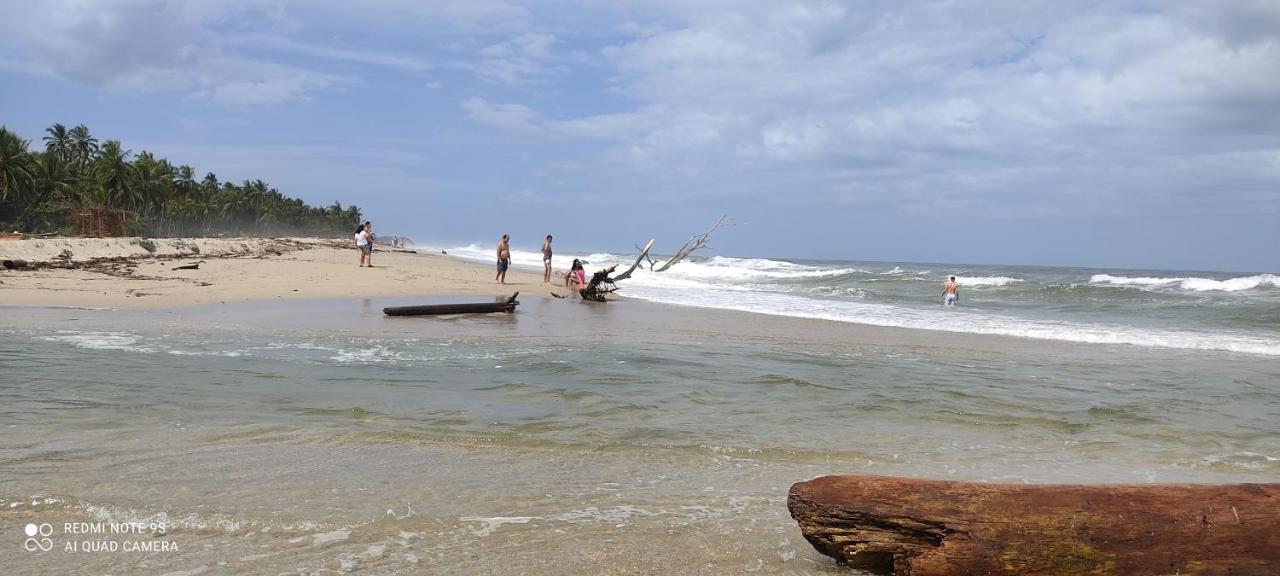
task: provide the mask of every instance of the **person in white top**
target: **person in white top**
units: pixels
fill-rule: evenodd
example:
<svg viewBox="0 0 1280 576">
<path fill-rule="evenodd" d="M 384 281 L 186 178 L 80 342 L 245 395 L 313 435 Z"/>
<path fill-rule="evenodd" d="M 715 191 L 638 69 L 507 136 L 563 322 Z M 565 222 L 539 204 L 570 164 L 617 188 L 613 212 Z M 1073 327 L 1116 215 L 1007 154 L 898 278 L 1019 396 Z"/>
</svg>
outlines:
<svg viewBox="0 0 1280 576">
<path fill-rule="evenodd" d="M 359 267 L 364 267 L 367 259 L 371 262 L 370 250 L 371 246 L 368 233 L 364 225 L 359 225 L 355 235 L 356 246 L 359 252 Z"/>
</svg>

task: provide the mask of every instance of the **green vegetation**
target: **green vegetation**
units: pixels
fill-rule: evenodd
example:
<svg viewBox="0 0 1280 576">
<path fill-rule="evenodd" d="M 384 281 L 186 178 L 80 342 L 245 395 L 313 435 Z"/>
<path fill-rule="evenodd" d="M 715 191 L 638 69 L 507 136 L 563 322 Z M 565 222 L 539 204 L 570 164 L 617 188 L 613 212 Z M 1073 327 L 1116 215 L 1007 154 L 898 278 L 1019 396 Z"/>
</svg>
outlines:
<svg viewBox="0 0 1280 576">
<path fill-rule="evenodd" d="M 185 165 L 176 167 L 144 150 L 136 155 L 113 139 L 100 143 L 83 124 L 70 129 L 57 123 L 46 130 L 44 151 L 30 151 L 30 142 L 0 126 L 0 231 L 83 233 L 85 229 L 110 230 L 109 234 L 162 236 L 255 235 L 292 235 L 331 236 L 349 233 L 362 216 L 356 206 L 311 207 L 300 200 L 284 196 L 261 180 L 245 181 L 238 185 L 220 181 L 212 172 L 197 181 L 195 169 Z"/>
</svg>

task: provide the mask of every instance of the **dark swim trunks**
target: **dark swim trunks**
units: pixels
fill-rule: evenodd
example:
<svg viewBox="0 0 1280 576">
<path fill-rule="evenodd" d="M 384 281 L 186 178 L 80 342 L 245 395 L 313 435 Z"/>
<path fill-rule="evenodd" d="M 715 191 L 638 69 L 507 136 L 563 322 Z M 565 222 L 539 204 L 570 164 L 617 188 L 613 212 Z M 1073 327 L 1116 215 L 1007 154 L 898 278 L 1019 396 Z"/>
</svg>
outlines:
<svg viewBox="0 0 1280 576">
<path fill-rule="evenodd" d="M 500 273 L 507 271 L 509 264 L 509 260 L 501 259 L 497 261 L 497 272 Z"/>
</svg>

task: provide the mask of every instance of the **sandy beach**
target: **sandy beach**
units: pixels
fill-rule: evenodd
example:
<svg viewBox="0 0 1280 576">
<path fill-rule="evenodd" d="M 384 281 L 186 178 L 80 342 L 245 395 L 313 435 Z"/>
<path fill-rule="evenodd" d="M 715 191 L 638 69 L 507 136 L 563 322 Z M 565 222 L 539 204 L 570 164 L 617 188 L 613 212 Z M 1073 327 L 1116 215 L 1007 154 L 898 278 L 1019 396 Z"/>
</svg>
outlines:
<svg viewBox="0 0 1280 576">
<path fill-rule="evenodd" d="M 0 260 L 25 260 L 32 270 L 0 270 L 0 302 L 8 305 L 109 307 L 134 309 L 279 299 L 457 295 L 496 296 L 522 291 L 524 297 L 548 296 L 552 287 L 542 284 L 540 275 L 512 269 L 507 276 L 507 287 L 495 284 L 493 268 L 433 253 L 378 247 L 372 268 L 357 268 L 357 254 L 350 241 L 307 238 L 167 239 L 115 238 L 53 238 L 49 239 L 0 240 Z M 204 260 L 198 271 L 172 269 Z"/>
</svg>

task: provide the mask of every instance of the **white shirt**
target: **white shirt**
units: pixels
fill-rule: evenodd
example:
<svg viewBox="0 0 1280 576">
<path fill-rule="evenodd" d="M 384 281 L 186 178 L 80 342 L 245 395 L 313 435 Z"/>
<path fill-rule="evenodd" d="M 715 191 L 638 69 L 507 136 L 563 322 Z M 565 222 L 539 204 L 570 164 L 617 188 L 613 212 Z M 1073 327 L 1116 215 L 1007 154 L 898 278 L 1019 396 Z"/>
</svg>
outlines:
<svg viewBox="0 0 1280 576">
<path fill-rule="evenodd" d="M 362 230 L 355 235 L 357 246 L 365 246 L 369 244 L 368 239 L 367 232 Z"/>
</svg>

